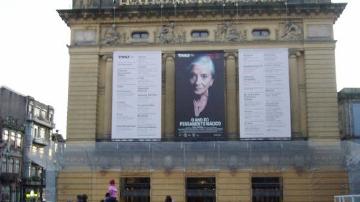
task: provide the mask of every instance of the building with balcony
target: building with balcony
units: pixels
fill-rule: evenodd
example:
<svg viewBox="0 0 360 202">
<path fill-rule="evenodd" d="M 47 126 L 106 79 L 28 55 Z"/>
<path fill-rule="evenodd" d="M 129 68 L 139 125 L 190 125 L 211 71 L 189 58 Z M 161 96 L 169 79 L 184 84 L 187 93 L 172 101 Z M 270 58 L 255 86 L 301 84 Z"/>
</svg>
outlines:
<svg viewBox="0 0 360 202">
<path fill-rule="evenodd" d="M 302 201 L 332 201 L 334 195 L 349 194 L 350 186 L 339 129 L 335 69 L 335 40 L 333 34 L 333 25 L 347 4 L 333 3 L 329 0 L 227 1 L 128 1 L 95 0 L 91 1 L 74 0 L 72 9 L 58 11 L 62 19 L 71 28 L 71 39 L 69 47 L 70 63 L 67 134 L 67 143 L 61 161 L 62 166 L 57 179 L 57 201 L 64 202 L 71 200 L 75 201 L 77 196 L 86 194 L 90 202 L 101 201 L 107 190 L 108 181 L 114 179 L 119 190 L 117 197 L 121 202 L 161 202 L 169 194 L 176 202 Z"/>
<path fill-rule="evenodd" d="M 339 122 L 341 138 L 350 142 L 353 142 L 349 150 L 350 153 L 355 156 L 358 156 L 360 150 L 353 146 L 360 144 L 360 88 L 345 88 L 338 92 L 339 114 Z M 349 179 L 351 186 L 352 184 L 350 192 L 356 194 L 360 193 L 360 181 L 357 179 L 360 179 L 360 170 L 357 168 L 360 164 L 359 157 L 358 160 L 353 162 L 356 164 L 349 169 Z"/>
<path fill-rule="evenodd" d="M 6 202 L 13 202 L 20 201 L 22 172 L 21 174 L 22 164 L 22 159 L 23 138 L 25 129 L 23 125 L 18 123 L 18 120 L 14 119 L 8 115 L 6 118 L 0 118 L 0 129 L 1 133 L 0 148 L 0 166 L 0 200 Z"/>
<path fill-rule="evenodd" d="M 21 145 L 16 147 L 20 153 L 17 159 L 13 160 L 14 164 L 13 168 L 16 170 L 21 168 L 18 182 L 21 183 L 21 194 L 16 195 L 16 197 L 11 197 L 11 201 L 25 200 L 26 194 L 29 194 L 31 191 L 36 194 L 42 200 L 45 186 L 45 171 L 44 167 L 36 162 L 31 160 L 30 153 L 37 153 L 44 156 L 47 151 L 47 145 L 51 142 L 52 131 L 55 126 L 53 121 L 54 109 L 50 106 L 42 103 L 29 96 L 25 96 L 10 89 L 5 87 L 0 87 L 0 93 L 1 104 L 0 107 L 0 117 L 7 123 L 14 123 L 22 129 L 18 131 L 2 130 L 3 138 L 8 138 L 10 145 Z M 17 161 L 21 159 L 21 163 Z"/>
</svg>

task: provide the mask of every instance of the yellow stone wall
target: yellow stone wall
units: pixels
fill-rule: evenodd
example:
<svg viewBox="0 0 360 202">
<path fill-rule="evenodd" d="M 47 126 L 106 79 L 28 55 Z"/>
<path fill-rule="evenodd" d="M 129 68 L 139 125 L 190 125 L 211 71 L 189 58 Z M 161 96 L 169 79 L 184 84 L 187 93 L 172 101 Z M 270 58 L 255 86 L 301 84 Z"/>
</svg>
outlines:
<svg viewBox="0 0 360 202">
<path fill-rule="evenodd" d="M 326 202 L 333 201 L 333 196 L 348 193 L 347 174 L 343 171 L 334 170 L 306 172 L 290 170 L 285 172 L 252 171 L 252 172 L 241 171 L 195 172 L 188 172 L 174 171 L 169 173 L 164 171 L 123 173 L 112 171 L 88 172 L 80 171 L 63 172 L 59 174 L 57 192 L 58 198 L 58 202 L 66 202 L 69 200 L 76 201 L 76 195 L 81 194 L 87 194 L 89 202 L 98 202 L 102 200 L 107 190 L 108 183 L 111 179 L 115 179 L 117 187 L 121 177 L 150 177 L 150 194 L 151 202 L 163 202 L 166 195 L 171 195 L 176 202 L 186 202 L 185 181 L 186 177 L 216 177 L 216 202 L 251 202 L 251 177 L 264 177 L 275 176 L 281 178 L 283 185 L 283 202 Z M 119 190 L 118 199 L 121 198 Z"/>
<path fill-rule="evenodd" d="M 97 139 L 109 139 L 111 132 L 112 73 L 112 52 L 122 50 L 140 51 L 153 50 L 161 50 L 163 54 L 162 130 L 162 138 L 173 138 L 175 131 L 175 51 L 200 50 L 225 50 L 225 130 L 231 140 L 239 137 L 239 125 L 238 48 L 289 48 L 289 78 L 291 101 L 291 125 L 293 137 L 308 138 L 319 141 L 339 139 L 335 71 L 335 42 L 332 37 L 332 25 L 334 16 L 330 14 L 321 14 L 305 16 L 299 15 L 288 18 L 302 26 L 302 38 L 298 40 L 280 41 L 282 26 L 287 18 L 273 14 L 269 16 L 252 15 L 230 20 L 240 29 L 246 38 L 238 42 L 229 42 L 215 41 L 215 31 L 218 25 L 224 23 L 224 17 L 219 14 L 211 16 L 195 16 L 191 18 L 184 16 L 173 17 L 172 20 L 176 20 L 176 33 L 186 33 L 184 42 L 164 44 L 158 41 L 156 33 L 162 25 L 169 22 L 164 19 L 140 17 L 136 18 L 117 19 L 116 23 L 121 39 L 117 45 L 105 45 L 101 43 L 105 28 L 111 27 L 113 19 L 73 18 L 68 22 L 72 32 L 71 43 L 69 47 L 70 61 L 67 142 L 82 141 L 93 142 Z M 275 172 L 264 168 L 263 171 L 250 170 L 232 172 L 225 170 L 206 172 L 175 171 L 168 173 L 157 170 L 146 172 L 96 171 L 79 170 L 75 171 L 65 170 L 59 173 L 57 185 L 58 202 L 76 201 L 76 194 L 87 194 L 91 202 L 97 202 L 103 199 L 109 179 L 115 179 L 118 186 L 120 177 L 129 176 L 145 176 L 151 178 L 151 202 L 163 202 L 166 195 L 170 195 L 178 202 L 186 202 L 185 193 L 185 177 L 190 176 L 216 177 L 216 202 L 251 202 L 251 176 L 277 176 L 282 178 L 284 202 L 331 201 L 334 195 L 347 193 L 348 187 L 347 173 L 343 171 L 326 169 L 315 171 L 301 171 L 291 170 Z M 192 41 L 190 34 L 192 29 L 209 30 L 209 41 Z M 272 34 L 265 40 L 256 40 L 251 35 L 252 28 L 268 28 Z M 147 42 L 135 42 L 130 37 L 131 31 L 148 31 L 150 37 Z M 311 31 L 318 26 L 331 30 L 326 38 L 321 38 L 321 34 Z"/>
</svg>

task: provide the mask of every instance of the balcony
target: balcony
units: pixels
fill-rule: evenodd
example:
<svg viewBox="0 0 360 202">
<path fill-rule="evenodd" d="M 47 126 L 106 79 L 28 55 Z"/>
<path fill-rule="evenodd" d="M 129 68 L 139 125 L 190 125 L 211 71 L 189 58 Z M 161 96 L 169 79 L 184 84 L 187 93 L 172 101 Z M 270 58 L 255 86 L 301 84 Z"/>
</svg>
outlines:
<svg viewBox="0 0 360 202">
<path fill-rule="evenodd" d="M 24 178 L 23 181 L 24 185 L 31 186 L 44 186 L 45 184 L 45 178 L 42 179 L 41 177 L 37 176 L 30 176 L 32 177 Z"/>
<path fill-rule="evenodd" d="M 17 173 L 9 173 L 5 172 L 7 173 L 1 173 L 0 176 L 0 181 L 3 183 L 10 183 L 17 182 L 19 177 L 19 174 Z"/>
<path fill-rule="evenodd" d="M 34 116 L 34 115 L 30 113 L 31 114 L 28 114 L 27 118 L 29 121 L 33 121 L 39 124 L 52 129 L 53 128 L 55 128 L 55 124 L 49 120 L 46 119 L 39 116 Z"/>
<path fill-rule="evenodd" d="M 49 144 L 49 140 L 44 139 L 46 138 L 34 137 L 33 139 L 33 143 L 36 144 L 44 146 L 47 146 Z"/>
</svg>

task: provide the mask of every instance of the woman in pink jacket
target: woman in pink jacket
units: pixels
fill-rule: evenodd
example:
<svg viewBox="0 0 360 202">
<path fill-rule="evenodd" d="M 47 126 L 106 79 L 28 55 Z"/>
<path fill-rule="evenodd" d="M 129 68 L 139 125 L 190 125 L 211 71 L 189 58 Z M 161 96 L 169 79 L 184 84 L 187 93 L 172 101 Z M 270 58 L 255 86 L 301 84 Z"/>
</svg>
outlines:
<svg viewBox="0 0 360 202">
<path fill-rule="evenodd" d="M 116 202 L 117 194 L 118 191 L 115 185 L 115 181 L 112 179 L 109 184 L 108 188 L 108 192 L 110 195 L 110 201 L 112 202 Z"/>
</svg>

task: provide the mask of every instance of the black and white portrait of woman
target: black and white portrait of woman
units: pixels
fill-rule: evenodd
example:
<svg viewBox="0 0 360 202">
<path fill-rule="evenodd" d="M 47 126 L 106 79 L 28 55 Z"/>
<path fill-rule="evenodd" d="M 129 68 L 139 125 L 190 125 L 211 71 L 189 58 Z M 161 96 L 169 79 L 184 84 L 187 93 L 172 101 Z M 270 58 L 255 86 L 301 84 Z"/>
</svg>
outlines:
<svg viewBox="0 0 360 202">
<path fill-rule="evenodd" d="M 220 51 L 212 51 L 210 52 L 177 52 L 175 64 L 176 68 L 176 117 L 177 135 L 181 137 L 189 138 L 202 138 L 223 137 L 224 117 L 224 54 Z"/>
</svg>

